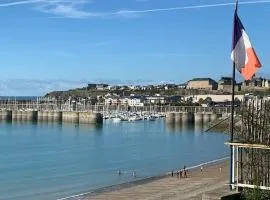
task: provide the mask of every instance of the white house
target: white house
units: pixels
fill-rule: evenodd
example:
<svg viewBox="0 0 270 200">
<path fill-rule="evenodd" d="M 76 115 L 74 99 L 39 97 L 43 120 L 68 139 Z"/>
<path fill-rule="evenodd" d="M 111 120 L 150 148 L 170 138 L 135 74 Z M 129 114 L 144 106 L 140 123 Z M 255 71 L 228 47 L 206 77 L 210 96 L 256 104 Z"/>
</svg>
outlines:
<svg viewBox="0 0 270 200">
<path fill-rule="evenodd" d="M 212 98 L 210 99 L 214 102 L 222 102 L 231 101 L 232 97 L 231 95 L 217 95 L 208 94 L 204 95 L 188 95 L 184 97 L 184 100 L 187 101 L 190 99 L 191 99 L 193 103 L 196 103 L 201 99 L 205 100 L 207 98 Z M 241 101 L 245 100 L 244 99 L 244 95 L 235 95 L 235 100 L 236 98 L 239 99 Z"/>
<path fill-rule="evenodd" d="M 128 105 L 131 106 L 135 106 L 139 107 L 144 106 L 144 105 L 141 99 L 139 98 L 132 98 L 128 99 Z"/>
</svg>

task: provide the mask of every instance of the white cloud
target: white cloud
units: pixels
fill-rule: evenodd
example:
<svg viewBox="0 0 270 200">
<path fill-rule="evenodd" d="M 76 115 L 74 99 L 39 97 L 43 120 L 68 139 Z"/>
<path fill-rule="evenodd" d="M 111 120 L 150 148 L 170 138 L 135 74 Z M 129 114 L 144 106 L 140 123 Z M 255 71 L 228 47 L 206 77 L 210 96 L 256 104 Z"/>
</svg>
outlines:
<svg viewBox="0 0 270 200">
<path fill-rule="evenodd" d="M 127 14 L 125 15 L 135 14 L 152 13 L 156 12 L 181 10 L 198 9 L 208 8 L 219 7 L 235 6 L 235 2 L 228 2 L 230 3 L 225 3 L 209 4 L 197 5 L 187 6 L 183 6 L 164 8 L 159 8 L 140 10 L 121 10 L 115 13 L 116 14 Z M 242 5 L 259 4 L 263 4 L 270 3 L 270 0 L 264 0 L 258 1 L 254 0 L 256 1 L 250 1 L 240 2 L 238 3 Z"/>
<path fill-rule="evenodd" d="M 22 1 L 15 1 L 3 3 L 0 3 L 0 7 L 11 7 L 18 6 L 31 5 L 37 10 L 46 13 L 61 17 L 68 18 L 77 18 L 81 19 L 82 18 L 101 17 L 105 14 L 104 13 L 92 12 L 87 11 L 84 7 L 86 4 L 89 4 L 93 2 L 90 0 L 24 0 Z"/>
<path fill-rule="evenodd" d="M 86 11 L 83 7 L 84 5 L 92 3 L 92 1 L 88 0 L 64 0 L 60 1 L 56 0 L 48 0 L 45 2 L 41 3 L 36 7 L 39 11 L 57 16 L 63 17 L 66 18 L 72 18 L 81 19 L 94 17 L 98 17 L 102 16 L 102 14 L 97 12 L 92 12 Z"/>
<path fill-rule="evenodd" d="M 42 6 L 38 7 L 39 10 L 45 13 L 47 13 L 51 14 L 65 17 L 70 18 L 88 18 L 95 15 L 85 11 L 79 9 L 75 6 L 70 4 L 70 5 L 61 4 L 57 4 L 57 5 Z"/>
<path fill-rule="evenodd" d="M 159 8 L 140 10 L 125 10 L 121 9 L 117 11 L 105 12 L 92 12 L 85 8 L 86 4 L 94 3 L 92 0 L 22 0 L 20 1 L 12 1 L 0 3 L 0 7 L 9 7 L 16 6 L 31 5 L 36 8 L 40 11 L 46 13 L 51 14 L 55 16 L 66 18 L 88 19 L 91 18 L 108 18 L 123 17 L 127 18 L 133 17 L 131 18 L 137 17 L 144 13 L 149 13 L 180 10 L 198 9 L 218 7 L 234 6 L 236 4 L 233 2 L 213 4 L 208 4 L 187 6 L 183 6 L 164 8 Z M 252 1 L 242 1 L 238 3 L 244 5 L 253 4 L 261 4 L 270 3 L 270 0 L 254 0 Z M 138 1 L 148 1 L 146 0 L 135 0 Z"/>
</svg>

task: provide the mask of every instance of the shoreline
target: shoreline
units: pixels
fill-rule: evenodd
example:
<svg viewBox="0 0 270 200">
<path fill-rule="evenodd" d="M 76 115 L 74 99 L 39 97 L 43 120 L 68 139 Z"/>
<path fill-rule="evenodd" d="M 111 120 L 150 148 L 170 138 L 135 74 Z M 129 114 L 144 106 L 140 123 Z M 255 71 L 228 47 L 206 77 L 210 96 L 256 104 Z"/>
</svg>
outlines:
<svg viewBox="0 0 270 200">
<path fill-rule="evenodd" d="M 95 189 L 91 191 L 73 195 L 67 197 L 59 198 L 56 200 L 75 200 L 78 198 L 89 198 L 94 197 L 97 195 L 120 190 L 130 188 L 141 185 L 147 184 L 152 182 L 170 177 L 171 173 L 172 172 L 166 172 L 163 174 L 158 175 L 154 176 L 146 177 L 140 179 L 128 181 L 123 183 L 116 184 Z M 229 160 L 229 156 L 227 157 L 226 157 L 209 161 L 192 166 L 188 167 L 185 168 L 190 171 L 187 173 L 189 174 L 193 173 L 199 170 L 201 166 L 205 167 L 206 168 L 224 163 L 228 160 Z M 172 171 L 177 172 L 175 171 L 180 169 L 175 169 Z"/>
</svg>

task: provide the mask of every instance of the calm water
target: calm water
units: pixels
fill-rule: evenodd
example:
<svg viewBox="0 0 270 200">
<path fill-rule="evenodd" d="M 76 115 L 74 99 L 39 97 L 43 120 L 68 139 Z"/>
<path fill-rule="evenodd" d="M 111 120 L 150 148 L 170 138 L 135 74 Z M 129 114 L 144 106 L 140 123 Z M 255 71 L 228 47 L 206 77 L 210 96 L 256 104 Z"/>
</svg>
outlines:
<svg viewBox="0 0 270 200">
<path fill-rule="evenodd" d="M 152 122 L 146 122 L 142 121 L 134 123 L 125 122 L 116 124 L 109 122 L 105 122 L 102 128 L 88 125 L 81 125 L 77 127 L 71 124 L 43 124 L 21 123 L 0 123 L 0 200 L 46 200 L 55 199 L 91 190 L 97 188 L 127 181 L 135 179 L 132 176 L 132 171 L 135 170 L 138 178 L 157 175 L 177 168 L 183 167 L 183 165 L 192 166 L 203 162 L 225 157 L 229 155 L 228 148 L 223 144 L 227 139 L 226 135 L 211 133 L 202 133 L 197 129 L 190 129 L 178 127 L 167 127 L 162 120 Z M 119 168 L 124 173 L 120 176 L 116 173 Z"/>
</svg>

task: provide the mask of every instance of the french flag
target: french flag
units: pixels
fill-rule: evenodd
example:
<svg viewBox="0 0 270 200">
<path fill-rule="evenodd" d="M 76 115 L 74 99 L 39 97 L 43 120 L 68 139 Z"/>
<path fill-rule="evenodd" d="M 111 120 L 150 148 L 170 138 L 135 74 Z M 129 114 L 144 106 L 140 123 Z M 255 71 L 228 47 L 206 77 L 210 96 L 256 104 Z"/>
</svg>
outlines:
<svg viewBox="0 0 270 200">
<path fill-rule="evenodd" d="M 261 67 L 261 64 L 253 48 L 249 38 L 242 23 L 237 14 L 237 9 L 236 9 L 234 17 L 234 21 L 233 42 L 233 47 L 232 49 L 231 58 L 233 61 L 237 70 L 242 74 L 245 80 L 250 80 L 255 74 L 257 70 L 257 69 Z"/>
</svg>

